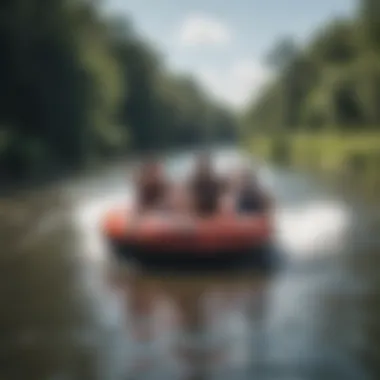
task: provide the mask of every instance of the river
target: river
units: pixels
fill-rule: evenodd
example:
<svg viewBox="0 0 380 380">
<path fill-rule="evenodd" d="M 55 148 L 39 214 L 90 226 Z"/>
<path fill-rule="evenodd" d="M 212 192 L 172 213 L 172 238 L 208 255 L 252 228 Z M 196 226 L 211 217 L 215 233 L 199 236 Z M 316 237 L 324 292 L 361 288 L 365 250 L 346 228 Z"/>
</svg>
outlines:
<svg viewBox="0 0 380 380">
<path fill-rule="evenodd" d="M 196 276 L 156 275 L 124 271 L 115 285 L 115 268 L 99 234 L 98 221 L 103 212 L 111 205 L 126 201 L 131 195 L 129 172 L 120 166 L 37 191 L 0 200 L 0 271 L 1 379 L 56 380 L 73 379 L 187 379 L 191 378 L 214 379 L 344 379 L 363 380 L 373 378 L 370 370 L 372 347 L 376 343 L 371 336 L 371 331 L 378 331 L 375 284 L 370 278 L 374 271 L 369 252 L 377 247 L 375 230 L 368 236 L 369 211 L 349 202 L 311 178 L 293 172 L 267 167 L 262 168 L 263 180 L 276 196 L 278 208 L 276 219 L 276 238 L 284 259 L 284 266 L 273 279 L 259 279 L 254 276 L 219 274 Z M 200 344 L 200 358 L 181 351 L 180 340 L 190 336 L 195 327 L 200 338 L 208 341 Z M 169 168 L 176 179 L 187 170 L 190 158 L 187 154 L 168 158 Z M 233 151 L 218 152 L 218 166 L 225 170 L 242 156 Z"/>
</svg>

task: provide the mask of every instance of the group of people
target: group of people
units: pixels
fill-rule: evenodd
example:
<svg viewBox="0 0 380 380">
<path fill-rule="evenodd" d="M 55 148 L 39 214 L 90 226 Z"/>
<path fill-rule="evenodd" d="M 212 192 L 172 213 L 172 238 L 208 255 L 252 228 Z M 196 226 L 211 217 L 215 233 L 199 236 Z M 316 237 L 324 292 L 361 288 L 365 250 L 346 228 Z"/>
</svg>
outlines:
<svg viewBox="0 0 380 380">
<path fill-rule="evenodd" d="M 169 181 L 165 174 L 163 166 L 158 160 L 151 160 L 145 163 L 140 170 L 135 182 L 137 199 L 137 208 L 140 213 L 163 210 L 185 213 L 199 216 L 208 217 L 220 212 L 241 213 L 266 212 L 271 208 L 271 201 L 268 195 L 261 188 L 250 168 L 242 168 L 230 178 L 224 178 L 217 174 L 213 167 L 211 155 L 203 154 L 196 158 L 195 167 L 187 182 L 181 185 L 175 185 Z"/>
</svg>

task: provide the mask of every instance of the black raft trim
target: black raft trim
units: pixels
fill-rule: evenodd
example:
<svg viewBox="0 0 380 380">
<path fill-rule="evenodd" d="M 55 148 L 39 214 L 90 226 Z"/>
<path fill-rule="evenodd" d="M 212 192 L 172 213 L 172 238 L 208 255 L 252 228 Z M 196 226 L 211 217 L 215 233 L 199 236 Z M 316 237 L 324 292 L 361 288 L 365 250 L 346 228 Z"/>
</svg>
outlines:
<svg viewBox="0 0 380 380">
<path fill-rule="evenodd" d="M 221 270 L 225 269 L 230 271 L 235 269 L 240 271 L 244 270 L 253 271 L 270 274 L 276 269 L 276 251 L 272 243 L 267 243 L 260 246 L 253 246 L 249 249 L 242 251 L 221 251 L 204 253 L 200 252 L 184 252 L 178 251 L 174 252 L 156 251 L 149 249 L 131 245 L 121 241 L 109 240 L 110 249 L 112 253 L 120 263 L 134 262 L 142 266 L 147 269 L 164 269 L 200 271 Z"/>
</svg>

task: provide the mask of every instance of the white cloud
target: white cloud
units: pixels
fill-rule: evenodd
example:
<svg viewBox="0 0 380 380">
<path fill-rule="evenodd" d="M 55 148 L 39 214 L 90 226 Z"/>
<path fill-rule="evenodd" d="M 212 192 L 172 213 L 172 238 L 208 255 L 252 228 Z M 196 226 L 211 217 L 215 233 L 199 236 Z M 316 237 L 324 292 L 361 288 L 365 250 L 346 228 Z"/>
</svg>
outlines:
<svg viewBox="0 0 380 380">
<path fill-rule="evenodd" d="M 179 38 L 181 45 L 188 46 L 208 46 L 212 45 L 217 46 L 223 46 L 227 44 L 231 41 L 231 33 L 228 27 L 218 20 L 206 16 L 194 14 L 187 17 L 182 24 L 179 34 Z"/>
<path fill-rule="evenodd" d="M 216 97 L 231 104 L 236 107 L 244 107 L 247 103 L 255 98 L 263 87 L 268 81 L 272 75 L 269 69 L 259 62 L 255 61 L 244 60 L 242 61 L 237 61 L 226 70 L 207 68 L 199 70 L 197 74 L 199 78 L 212 93 Z"/>
</svg>

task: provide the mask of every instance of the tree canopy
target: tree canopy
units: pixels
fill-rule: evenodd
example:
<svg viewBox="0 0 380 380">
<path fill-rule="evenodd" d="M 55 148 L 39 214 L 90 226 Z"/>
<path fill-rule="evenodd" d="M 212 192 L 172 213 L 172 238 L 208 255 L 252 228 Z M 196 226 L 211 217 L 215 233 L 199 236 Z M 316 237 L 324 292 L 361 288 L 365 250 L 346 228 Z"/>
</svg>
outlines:
<svg viewBox="0 0 380 380">
<path fill-rule="evenodd" d="M 360 0 L 356 14 L 351 19 L 336 19 L 319 31 L 305 47 L 297 46 L 291 37 L 282 38 L 270 52 L 269 61 L 277 70 L 278 74 L 274 83 L 270 83 L 258 99 L 251 104 L 244 117 L 245 127 L 250 131 L 269 133 L 283 131 L 326 130 L 331 128 L 341 130 L 359 130 L 379 128 L 380 120 L 380 5 L 378 0 Z"/>
<path fill-rule="evenodd" d="M 193 78 L 168 71 L 161 55 L 138 34 L 130 20 L 105 16 L 95 4 L 84 0 L 3 0 L 0 5 L 0 140 L 0 178 L 21 178 L 63 168 L 80 167 L 92 161 L 131 150 L 158 149 L 181 145 L 235 138 L 237 131 L 235 117 L 230 111 L 210 98 Z"/>
</svg>

